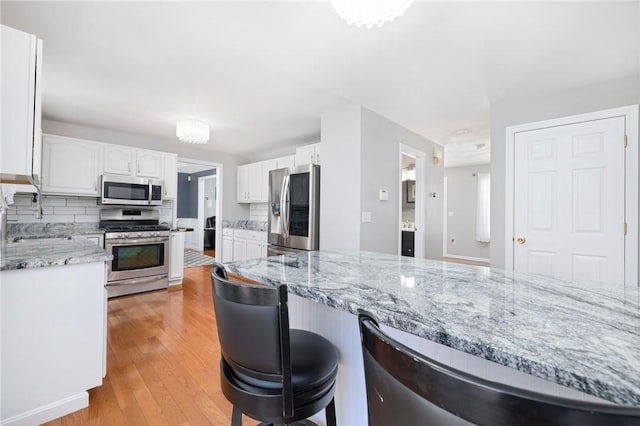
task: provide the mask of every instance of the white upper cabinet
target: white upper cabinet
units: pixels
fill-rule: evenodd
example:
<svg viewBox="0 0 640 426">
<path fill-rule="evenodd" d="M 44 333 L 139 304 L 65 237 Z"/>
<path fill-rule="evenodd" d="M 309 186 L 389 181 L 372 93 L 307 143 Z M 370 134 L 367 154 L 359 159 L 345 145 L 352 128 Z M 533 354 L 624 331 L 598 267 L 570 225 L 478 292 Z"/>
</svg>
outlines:
<svg viewBox="0 0 640 426">
<path fill-rule="evenodd" d="M 249 202 L 249 165 L 243 165 L 237 167 L 237 201 L 240 203 L 244 203 Z"/>
<path fill-rule="evenodd" d="M 105 174 L 113 174 L 129 176 L 133 174 L 134 150 L 128 147 L 116 145 L 106 144 L 104 146 L 104 154 L 103 169 Z"/>
<path fill-rule="evenodd" d="M 176 199 L 177 195 L 177 154 L 165 153 L 164 156 L 164 199 Z"/>
<path fill-rule="evenodd" d="M 259 163 L 254 163 L 238 166 L 237 171 L 237 202 L 242 203 L 263 202 L 263 181 L 264 177 L 263 166 L 263 162 L 257 162 Z"/>
<path fill-rule="evenodd" d="M 320 142 L 315 144 L 309 145 L 297 148 L 296 150 L 295 163 L 296 165 L 311 164 L 320 164 Z"/>
<path fill-rule="evenodd" d="M 267 160 L 262 162 L 262 179 L 261 202 L 268 202 L 269 192 L 269 172 L 278 168 L 277 165 L 277 160 Z"/>
<path fill-rule="evenodd" d="M 71 138 L 49 135 L 43 135 L 42 193 L 48 194 L 99 196 L 99 183 L 102 145 L 94 142 Z"/>
<path fill-rule="evenodd" d="M 164 179 L 164 158 L 162 152 L 132 148 L 120 145 L 104 144 L 104 152 L 103 169 L 105 174 L 115 174 L 119 175 L 143 177 L 155 179 Z"/>
<path fill-rule="evenodd" d="M 1 132 L 0 173 L 4 182 L 29 183 L 28 177 L 35 175 L 38 179 L 41 171 L 41 72 L 42 42 L 34 36 L 3 25 L 1 29 Z"/>
<path fill-rule="evenodd" d="M 163 179 L 163 162 L 164 160 L 161 152 L 155 151 L 136 149 L 136 162 L 137 164 L 135 172 L 136 176 L 157 179 Z"/>
<path fill-rule="evenodd" d="M 295 167 L 296 161 L 296 156 L 294 155 L 289 155 L 291 156 L 287 156 L 281 157 L 276 159 L 276 169 L 285 168 L 291 168 Z"/>
</svg>

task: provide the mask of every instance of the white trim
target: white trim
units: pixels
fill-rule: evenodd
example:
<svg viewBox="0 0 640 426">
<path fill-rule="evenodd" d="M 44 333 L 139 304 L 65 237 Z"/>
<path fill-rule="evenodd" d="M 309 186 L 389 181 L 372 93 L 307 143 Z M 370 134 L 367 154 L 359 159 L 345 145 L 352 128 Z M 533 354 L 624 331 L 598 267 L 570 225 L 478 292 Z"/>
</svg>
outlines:
<svg viewBox="0 0 640 426">
<path fill-rule="evenodd" d="M 0 421 L 0 425 L 5 426 L 15 424 L 41 424 L 64 416 L 89 406 L 89 396 L 87 391 L 82 392 L 54 402 L 35 408 Z"/>
<path fill-rule="evenodd" d="M 448 242 L 448 180 L 447 176 L 444 176 L 443 181 L 443 245 L 442 252 L 444 257 L 447 252 Z"/>
<path fill-rule="evenodd" d="M 445 253 L 442 258 L 448 258 L 464 260 L 480 262 L 490 263 L 490 259 L 486 258 L 473 257 L 469 256 L 452 255 L 452 254 Z"/>
<path fill-rule="evenodd" d="M 625 214 L 628 232 L 625 241 L 625 285 L 638 285 L 638 233 L 639 211 L 638 207 L 639 135 L 639 105 L 632 105 L 623 107 L 583 114 L 507 127 L 505 143 L 505 269 L 512 272 L 514 267 L 513 250 L 513 233 L 514 219 L 513 215 L 514 167 L 514 146 L 516 134 L 522 132 L 617 117 L 624 117 L 628 142 L 628 146 L 626 151 Z"/>
<path fill-rule="evenodd" d="M 224 187 L 223 184 L 223 177 L 224 173 L 223 168 L 223 164 L 221 163 L 178 157 L 178 161 L 187 163 L 210 166 L 216 169 L 216 189 L 217 193 L 216 200 L 216 230 L 222 230 L 222 224 L 224 208 L 222 203 Z M 215 243 L 216 248 L 215 253 L 215 258 L 217 262 L 222 262 L 222 232 L 216 232 Z M 174 211 L 174 223 L 177 213 L 177 196 Z"/>
<path fill-rule="evenodd" d="M 426 216 L 426 153 L 411 146 L 399 143 L 399 186 L 400 190 L 398 200 L 399 211 L 398 236 L 398 254 L 401 254 L 401 239 L 402 205 L 402 157 L 403 153 L 416 157 L 416 190 L 415 211 L 414 224 L 415 222 L 414 239 L 414 258 L 426 258 L 425 232 Z"/>
</svg>

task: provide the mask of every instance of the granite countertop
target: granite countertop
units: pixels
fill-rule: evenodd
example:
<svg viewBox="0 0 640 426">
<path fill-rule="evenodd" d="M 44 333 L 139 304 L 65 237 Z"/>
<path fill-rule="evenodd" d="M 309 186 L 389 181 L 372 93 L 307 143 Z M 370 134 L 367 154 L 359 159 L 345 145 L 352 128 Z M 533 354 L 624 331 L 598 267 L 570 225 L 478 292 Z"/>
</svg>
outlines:
<svg viewBox="0 0 640 426">
<path fill-rule="evenodd" d="M 74 238 L 56 238 L 26 239 L 19 242 L 0 242 L 0 271 L 67 265 L 109 261 L 113 259 L 112 255 L 94 243 L 82 237 Z"/>
<path fill-rule="evenodd" d="M 356 314 L 359 307 L 371 312 L 381 323 L 453 348 L 616 403 L 640 406 L 640 291 L 637 287 L 609 288 L 594 284 L 578 283 L 536 275 L 514 274 L 498 269 L 366 252 L 318 251 L 250 260 L 225 265 L 231 272 L 270 285 L 287 284 L 290 292 L 328 306 Z"/>
<path fill-rule="evenodd" d="M 222 220 L 222 228 L 229 228 L 238 229 L 259 231 L 263 232 L 267 230 L 267 221 L 240 220 Z"/>
<path fill-rule="evenodd" d="M 70 237 L 76 235 L 105 234 L 105 229 L 99 227 L 99 223 L 9 223 L 7 229 L 7 235 L 8 239 L 16 238 L 25 239 L 57 238 Z"/>
</svg>

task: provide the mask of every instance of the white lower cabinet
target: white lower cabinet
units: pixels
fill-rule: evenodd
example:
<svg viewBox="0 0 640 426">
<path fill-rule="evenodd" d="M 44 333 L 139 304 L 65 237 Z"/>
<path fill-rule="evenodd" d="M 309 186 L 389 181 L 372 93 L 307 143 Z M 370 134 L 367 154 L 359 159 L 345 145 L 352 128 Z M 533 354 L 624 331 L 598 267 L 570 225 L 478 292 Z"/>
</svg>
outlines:
<svg viewBox="0 0 640 426">
<path fill-rule="evenodd" d="M 248 240 L 246 243 L 246 251 L 247 259 L 253 259 L 262 257 L 261 243 L 258 241 L 254 241 Z"/>
<path fill-rule="evenodd" d="M 2 384 L 0 424 L 41 424 L 88 406 L 89 400 L 88 390 L 101 385 L 104 374 L 105 347 L 105 288 L 106 278 L 104 261 L 97 262 L 47 267 L 0 271 L 0 319 L 2 323 L 2 332 L 0 338 L 0 355 L 2 374 Z"/>
<path fill-rule="evenodd" d="M 233 229 L 227 228 L 223 228 L 222 245 L 222 262 L 233 262 Z"/>
<path fill-rule="evenodd" d="M 223 233 L 222 262 L 232 262 L 248 260 L 262 257 L 266 257 L 267 251 L 267 232 L 237 229 L 224 228 Z"/>
<path fill-rule="evenodd" d="M 170 250 L 169 273 L 169 285 L 178 285 L 182 283 L 184 271 L 184 254 L 185 232 L 172 232 L 170 238 Z"/>
</svg>

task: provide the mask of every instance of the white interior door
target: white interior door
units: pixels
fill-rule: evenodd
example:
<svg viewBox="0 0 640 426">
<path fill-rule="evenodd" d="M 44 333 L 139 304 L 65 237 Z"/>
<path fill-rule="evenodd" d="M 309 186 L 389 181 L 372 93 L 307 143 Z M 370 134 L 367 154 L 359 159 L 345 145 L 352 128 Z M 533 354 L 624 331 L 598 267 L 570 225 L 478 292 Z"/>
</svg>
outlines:
<svg viewBox="0 0 640 426">
<path fill-rule="evenodd" d="M 515 135 L 514 158 L 514 271 L 530 272 L 583 281 L 595 281 L 616 285 L 625 284 L 625 149 L 624 145 L 625 117 L 610 118 L 520 132 Z"/>
</svg>

